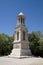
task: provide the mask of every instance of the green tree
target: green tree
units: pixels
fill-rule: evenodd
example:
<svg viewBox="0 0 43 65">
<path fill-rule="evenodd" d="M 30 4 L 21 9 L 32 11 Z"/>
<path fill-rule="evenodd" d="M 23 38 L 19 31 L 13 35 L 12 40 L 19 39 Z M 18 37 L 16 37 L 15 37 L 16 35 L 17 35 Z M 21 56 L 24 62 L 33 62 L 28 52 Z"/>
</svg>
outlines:
<svg viewBox="0 0 43 65">
<path fill-rule="evenodd" d="M 32 33 L 28 35 L 28 39 L 30 43 L 29 46 L 30 44 L 30 48 L 33 55 L 38 56 L 39 54 L 39 42 L 38 42 L 40 38 L 39 37 L 37 33 L 36 32 L 32 32 Z"/>
<path fill-rule="evenodd" d="M 39 47 L 39 54 L 42 58 L 43 56 L 43 39 L 40 39 L 39 42 L 40 46 Z"/>
<path fill-rule="evenodd" d="M 12 45 L 13 40 L 13 36 L 11 36 L 11 37 L 5 34 L 0 34 L 0 55 L 8 55 L 11 51 L 13 47 L 13 43 Z"/>
</svg>

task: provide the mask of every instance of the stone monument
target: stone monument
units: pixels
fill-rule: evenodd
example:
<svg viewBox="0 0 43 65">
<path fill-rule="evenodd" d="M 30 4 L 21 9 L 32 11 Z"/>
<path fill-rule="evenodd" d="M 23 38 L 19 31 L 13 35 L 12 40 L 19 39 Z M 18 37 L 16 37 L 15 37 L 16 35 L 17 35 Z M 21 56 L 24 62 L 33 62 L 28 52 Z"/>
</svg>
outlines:
<svg viewBox="0 0 43 65">
<path fill-rule="evenodd" d="M 14 36 L 13 49 L 11 55 L 10 53 L 10 57 L 18 57 L 19 58 L 31 56 L 31 52 L 29 48 L 28 33 L 28 31 L 25 25 L 25 17 L 23 13 L 22 12 L 18 14 L 20 15 L 17 16 L 17 22 L 18 20 L 17 25 L 15 28 L 14 35 Z"/>
</svg>

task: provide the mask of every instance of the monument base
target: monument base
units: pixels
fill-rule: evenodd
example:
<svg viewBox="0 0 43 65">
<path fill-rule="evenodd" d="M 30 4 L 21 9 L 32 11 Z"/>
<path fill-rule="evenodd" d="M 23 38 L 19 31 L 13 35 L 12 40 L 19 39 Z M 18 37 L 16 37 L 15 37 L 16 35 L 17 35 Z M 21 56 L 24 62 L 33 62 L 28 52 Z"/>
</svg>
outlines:
<svg viewBox="0 0 43 65">
<path fill-rule="evenodd" d="M 16 58 L 22 58 L 31 57 L 32 54 L 31 53 L 30 49 L 13 49 L 11 55 L 10 53 L 9 57 Z"/>
</svg>

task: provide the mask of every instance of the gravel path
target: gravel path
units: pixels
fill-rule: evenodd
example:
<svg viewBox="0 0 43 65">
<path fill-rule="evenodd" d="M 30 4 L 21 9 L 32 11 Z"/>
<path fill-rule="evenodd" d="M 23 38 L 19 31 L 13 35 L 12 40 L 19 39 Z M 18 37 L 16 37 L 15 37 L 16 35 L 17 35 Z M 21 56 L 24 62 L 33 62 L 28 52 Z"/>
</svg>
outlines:
<svg viewBox="0 0 43 65">
<path fill-rule="evenodd" d="M 0 57 L 0 65 L 43 65 L 43 58 L 34 58 L 36 57 L 29 58 L 25 58 L 21 59 L 13 58 L 4 57 Z"/>
</svg>

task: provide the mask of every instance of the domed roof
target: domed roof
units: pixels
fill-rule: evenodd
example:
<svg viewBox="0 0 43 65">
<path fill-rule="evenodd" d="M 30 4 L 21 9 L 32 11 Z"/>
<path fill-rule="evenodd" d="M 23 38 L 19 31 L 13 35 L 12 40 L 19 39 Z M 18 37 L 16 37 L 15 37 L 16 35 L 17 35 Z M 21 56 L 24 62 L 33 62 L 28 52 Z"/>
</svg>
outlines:
<svg viewBox="0 0 43 65">
<path fill-rule="evenodd" d="M 24 14 L 21 12 L 18 14 L 23 16 Z"/>
<path fill-rule="evenodd" d="M 25 18 L 25 15 L 21 12 L 20 12 L 17 17 L 18 18 L 23 17 L 21 18 Z"/>
</svg>

